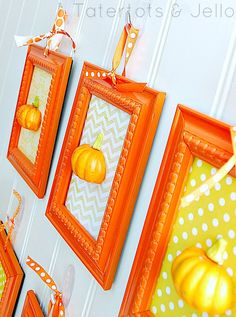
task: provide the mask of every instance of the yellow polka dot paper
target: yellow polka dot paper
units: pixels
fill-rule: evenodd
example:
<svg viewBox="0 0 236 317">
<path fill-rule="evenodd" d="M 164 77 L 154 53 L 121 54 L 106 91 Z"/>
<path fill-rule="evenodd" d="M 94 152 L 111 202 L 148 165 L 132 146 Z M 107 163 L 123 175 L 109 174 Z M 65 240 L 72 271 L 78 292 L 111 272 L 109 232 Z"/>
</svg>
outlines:
<svg viewBox="0 0 236 317">
<path fill-rule="evenodd" d="M 0 298 L 1 300 L 4 289 L 6 281 L 6 277 L 5 272 L 1 263 L 0 261 Z"/>
<path fill-rule="evenodd" d="M 171 236 L 153 296 L 150 309 L 154 316 L 163 317 L 206 317 L 211 316 L 206 313 L 199 313 L 186 304 L 176 293 L 172 279 L 171 270 L 173 260 L 185 249 L 192 246 L 196 246 L 205 250 L 212 246 L 216 239 L 222 237 L 228 242 L 227 249 L 224 255 L 225 262 L 223 264 L 236 285 L 236 192 L 236 179 L 227 175 L 219 182 L 215 182 L 214 186 L 207 190 L 198 199 L 193 201 L 190 205 L 180 208 Z M 201 187 L 208 179 L 217 174 L 217 169 L 202 160 L 195 158 L 187 180 L 184 194 L 187 196 L 197 188 Z M 230 309 L 220 317 L 236 316 L 236 304 L 231 311 Z M 219 317 L 219 315 L 215 315 L 214 317 Z"/>
<path fill-rule="evenodd" d="M 190 193 L 183 197 L 182 197 L 181 201 L 181 205 L 182 207 L 186 207 L 191 204 L 194 200 L 198 200 L 204 193 L 214 187 L 216 183 L 221 181 L 231 170 L 235 165 L 236 167 L 236 126 L 230 128 L 231 134 L 232 144 L 234 155 L 230 158 L 228 162 L 218 170 L 216 174 L 208 178 L 205 182 L 195 189 Z"/>
</svg>

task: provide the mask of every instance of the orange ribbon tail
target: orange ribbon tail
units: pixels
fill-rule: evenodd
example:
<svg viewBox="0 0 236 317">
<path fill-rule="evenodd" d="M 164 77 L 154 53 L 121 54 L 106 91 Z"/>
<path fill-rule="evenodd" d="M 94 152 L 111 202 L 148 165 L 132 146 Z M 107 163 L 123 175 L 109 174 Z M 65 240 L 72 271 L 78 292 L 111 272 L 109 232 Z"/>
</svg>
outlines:
<svg viewBox="0 0 236 317">
<path fill-rule="evenodd" d="M 129 91 L 136 92 L 143 92 L 146 86 L 146 83 L 124 83 L 122 84 L 117 84 L 115 87 L 117 91 L 124 92 L 131 92 Z"/>
<path fill-rule="evenodd" d="M 66 316 L 65 315 L 65 311 L 62 299 L 62 296 L 60 292 L 58 292 L 54 295 L 55 301 L 55 303 L 51 302 L 53 301 L 51 299 L 48 305 L 48 315 L 49 317 L 52 312 L 52 317 Z"/>
</svg>

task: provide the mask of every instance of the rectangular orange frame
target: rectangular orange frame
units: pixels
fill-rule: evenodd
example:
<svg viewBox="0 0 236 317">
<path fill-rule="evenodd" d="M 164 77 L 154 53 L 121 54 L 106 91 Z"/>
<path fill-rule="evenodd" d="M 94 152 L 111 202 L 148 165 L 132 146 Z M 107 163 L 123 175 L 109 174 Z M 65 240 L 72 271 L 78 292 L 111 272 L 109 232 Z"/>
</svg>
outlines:
<svg viewBox="0 0 236 317">
<path fill-rule="evenodd" d="M 67 85 L 72 61 L 72 58 L 62 55 L 62 54 L 50 51 L 48 56 L 44 56 L 44 48 L 36 45 L 31 45 L 28 49 L 21 85 L 18 98 L 9 147 L 7 156 L 9 160 L 39 198 L 43 198 L 45 194 L 51 162 L 57 131 Z M 18 144 L 21 128 L 16 119 L 16 113 L 19 107 L 26 104 L 34 69 L 35 65 L 36 66 L 52 74 L 52 79 L 47 101 L 46 108 L 42 123 L 42 127 L 37 154 L 36 160 L 34 165 L 19 149 Z"/>
<path fill-rule="evenodd" d="M 172 230 L 178 211 L 178 207 L 188 175 L 189 168 L 191 167 L 193 160 L 196 156 L 205 161 L 218 168 L 222 167 L 233 155 L 233 150 L 231 141 L 230 126 L 214 119 L 183 106 L 179 105 L 174 120 L 158 177 L 141 237 L 123 300 L 119 315 L 121 317 L 135 316 L 142 317 L 153 316 L 149 308 L 151 303 L 152 297 L 169 241 Z M 235 170 L 231 170 L 231 174 L 235 177 Z"/>
<path fill-rule="evenodd" d="M 47 209 L 46 215 L 62 236 L 104 289 L 110 289 L 113 281 L 122 248 L 145 168 L 165 99 L 165 94 L 146 87 L 144 92 L 119 92 L 102 77 L 109 72 L 86 62 L 83 68 L 66 134 Z M 80 142 L 88 107 L 92 94 L 130 114 L 131 118 L 118 165 L 116 171 L 98 238 L 96 242 L 64 205 L 72 173 L 71 162 L 71 155 Z M 122 83 L 132 82 L 123 77 L 117 76 Z"/>
<path fill-rule="evenodd" d="M 29 290 L 31 291 L 28 291 L 26 296 L 24 306 L 22 312 L 21 317 L 44 317 L 44 315 L 41 309 L 38 301 L 36 295 L 33 290 Z"/>
<path fill-rule="evenodd" d="M 2 264 L 4 271 L 6 275 L 6 281 L 2 296 L 0 302 L 0 317 L 8 317 L 13 316 L 13 313 L 20 289 L 24 274 L 21 268 L 16 256 L 9 241 L 6 249 L 4 248 L 7 236 L 4 230 L 0 234 L 0 261 Z"/>
</svg>

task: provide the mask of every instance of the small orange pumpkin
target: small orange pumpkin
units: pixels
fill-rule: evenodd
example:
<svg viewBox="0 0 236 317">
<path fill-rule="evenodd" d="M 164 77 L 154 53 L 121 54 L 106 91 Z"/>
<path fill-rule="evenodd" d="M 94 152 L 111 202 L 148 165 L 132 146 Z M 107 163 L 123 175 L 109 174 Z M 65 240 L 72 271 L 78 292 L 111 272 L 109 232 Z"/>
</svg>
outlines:
<svg viewBox="0 0 236 317">
<path fill-rule="evenodd" d="M 99 134 L 93 146 L 91 146 L 86 144 L 82 145 L 75 149 L 71 158 L 72 168 L 73 171 L 79 178 L 88 182 L 100 184 L 104 181 L 106 174 L 106 164 L 104 155 L 101 150 L 101 146 L 103 139 L 103 134 Z"/>
<path fill-rule="evenodd" d="M 194 247 L 184 250 L 174 261 L 172 267 L 172 275 L 175 287 L 178 294 L 187 304 L 201 312 L 209 313 L 210 315 L 221 314 L 232 307 L 234 301 L 235 291 L 232 279 L 222 265 L 223 263 L 223 256 L 227 243 L 224 239 L 220 239 L 206 252 L 199 248 Z"/>
<path fill-rule="evenodd" d="M 23 128 L 34 131 L 38 131 L 40 127 L 41 123 L 41 113 L 39 109 L 38 110 L 39 104 L 39 98 L 40 97 L 36 96 L 34 101 L 32 105 L 29 104 L 23 105 L 20 107 L 19 108 L 16 115 L 16 118 L 18 122 Z"/>
</svg>

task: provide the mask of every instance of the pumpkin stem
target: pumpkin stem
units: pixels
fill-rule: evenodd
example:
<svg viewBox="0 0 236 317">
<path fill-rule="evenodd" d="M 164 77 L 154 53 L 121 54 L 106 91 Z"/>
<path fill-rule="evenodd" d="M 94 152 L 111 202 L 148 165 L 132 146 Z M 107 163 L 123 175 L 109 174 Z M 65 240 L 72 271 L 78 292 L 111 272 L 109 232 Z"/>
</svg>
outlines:
<svg viewBox="0 0 236 317">
<path fill-rule="evenodd" d="M 100 133 L 97 137 L 95 143 L 93 144 L 93 148 L 97 150 L 100 150 L 101 148 L 102 143 L 103 141 L 103 137 L 104 137 L 102 133 Z"/>
<path fill-rule="evenodd" d="M 33 103 L 33 105 L 35 108 L 39 108 L 39 97 L 37 96 L 36 95 Z"/>
<path fill-rule="evenodd" d="M 218 239 L 220 240 L 215 241 L 217 242 L 207 251 L 207 256 L 213 261 L 220 265 L 222 265 L 224 261 L 223 256 L 227 245 L 227 241 L 222 238 Z"/>
</svg>

